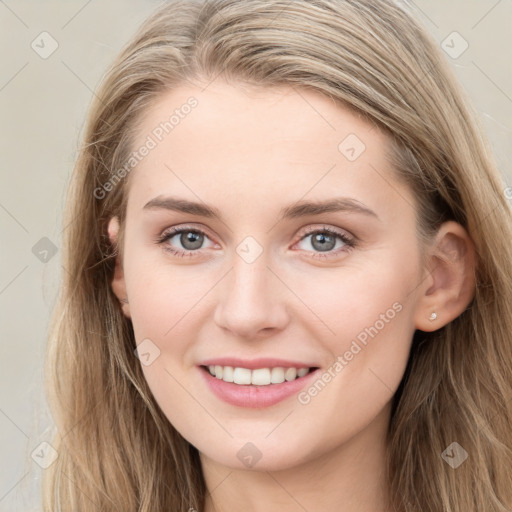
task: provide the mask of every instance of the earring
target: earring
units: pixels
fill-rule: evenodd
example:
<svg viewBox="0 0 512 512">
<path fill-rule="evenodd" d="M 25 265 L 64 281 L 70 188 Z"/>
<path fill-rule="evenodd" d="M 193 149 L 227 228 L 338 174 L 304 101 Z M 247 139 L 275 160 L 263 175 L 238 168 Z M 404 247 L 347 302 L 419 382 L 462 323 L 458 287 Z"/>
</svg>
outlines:
<svg viewBox="0 0 512 512">
<path fill-rule="evenodd" d="M 127 304 L 128 304 L 128 302 L 127 298 L 122 298 L 124 299 L 120 299 L 121 302 Z"/>
<path fill-rule="evenodd" d="M 433 321 L 437 319 L 437 314 L 434 312 L 432 312 L 429 318 L 430 321 Z"/>
</svg>

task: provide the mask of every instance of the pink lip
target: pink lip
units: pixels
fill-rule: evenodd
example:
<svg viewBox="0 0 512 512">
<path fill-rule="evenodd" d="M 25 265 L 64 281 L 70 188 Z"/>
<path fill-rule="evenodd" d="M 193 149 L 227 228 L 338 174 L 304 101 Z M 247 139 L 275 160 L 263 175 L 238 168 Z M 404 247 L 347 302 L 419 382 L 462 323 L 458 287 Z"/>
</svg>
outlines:
<svg viewBox="0 0 512 512">
<path fill-rule="evenodd" d="M 225 358 L 221 358 L 211 359 L 201 362 L 200 365 L 205 366 L 215 365 L 237 367 L 252 369 L 282 367 L 286 368 L 293 367 L 298 368 L 296 369 L 305 368 L 317 367 L 320 365 L 294 361 L 284 360 L 273 358 L 259 358 L 251 360 L 244 360 L 236 358 L 229 357 Z"/>
<path fill-rule="evenodd" d="M 296 394 L 316 377 L 319 369 L 312 371 L 305 376 L 292 381 L 286 381 L 280 384 L 272 384 L 264 386 L 252 385 L 241 385 L 226 382 L 211 375 L 207 368 L 199 367 L 200 372 L 212 392 L 219 398 L 225 402 L 238 407 L 259 408 L 269 407 L 282 401 L 291 396 Z M 238 363 L 234 365 L 223 363 L 222 366 L 231 366 L 248 367 Z M 265 365 L 259 366 L 259 368 L 279 365 L 275 364 L 269 365 L 267 359 Z M 297 368 L 308 367 L 303 365 Z"/>
</svg>

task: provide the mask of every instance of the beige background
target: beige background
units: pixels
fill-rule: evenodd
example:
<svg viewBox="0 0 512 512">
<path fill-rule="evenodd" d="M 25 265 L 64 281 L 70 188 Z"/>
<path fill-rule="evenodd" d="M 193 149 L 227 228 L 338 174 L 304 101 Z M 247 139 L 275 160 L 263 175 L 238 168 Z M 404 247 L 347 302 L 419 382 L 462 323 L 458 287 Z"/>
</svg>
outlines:
<svg viewBox="0 0 512 512">
<path fill-rule="evenodd" d="M 50 441 L 48 433 L 50 422 L 42 389 L 42 365 L 49 314 L 55 298 L 60 271 L 61 217 L 66 183 L 72 168 L 85 114 L 94 90 L 107 66 L 141 21 L 160 3 L 155 0 L 75 1 L 0 0 L 0 35 L 2 62 L 0 70 L 1 147 L 0 227 L 1 231 L 0 289 L 0 440 L 0 511 L 19 511 L 40 510 L 38 489 L 43 470 L 31 457 L 32 450 L 41 453 L 40 442 Z M 469 43 L 469 49 L 456 59 L 448 57 L 482 119 L 498 159 L 506 185 L 512 185 L 512 93 L 511 36 L 512 4 L 510 0 L 418 0 L 413 4 L 426 27 L 440 44 L 455 30 Z M 54 53 L 44 60 L 30 45 L 45 30 L 59 44 Z M 57 248 L 56 254 L 45 263 L 31 251 L 46 236 Z M 46 39 L 45 49 L 50 48 L 50 40 Z"/>
</svg>

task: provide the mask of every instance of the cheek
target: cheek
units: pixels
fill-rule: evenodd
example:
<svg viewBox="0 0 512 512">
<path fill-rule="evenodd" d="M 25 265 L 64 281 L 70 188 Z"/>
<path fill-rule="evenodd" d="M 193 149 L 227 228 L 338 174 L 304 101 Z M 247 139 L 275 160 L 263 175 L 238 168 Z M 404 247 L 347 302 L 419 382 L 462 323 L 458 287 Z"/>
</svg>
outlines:
<svg viewBox="0 0 512 512">
<path fill-rule="evenodd" d="M 367 265 L 351 269 L 338 279 L 324 278 L 312 281 L 296 279 L 295 284 L 302 287 L 300 293 L 307 298 L 308 304 L 323 322 L 317 327 L 317 337 L 331 353 L 333 364 L 325 378 L 342 405 L 350 410 L 361 411 L 368 406 L 368 414 L 389 400 L 401 381 L 407 362 L 414 330 L 414 313 L 415 295 L 411 292 L 418 277 L 413 258 L 399 260 L 383 254 L 378 260 L 380 264 Z M 308 401 L 311 396 L 306 395 L 303 402 Z M 316 396 L 316 391 L 312 389 L 312 395 Z M 317 387 L 323 389 L 321 382 Z"/>
<path fill-rule="evenodd" d="M 316 319 L 318 335 L 339 351 L 346 349 L 351 340 L 358 339 L 363 344 L 371 338 L 398 328 L 403 323 L 410 324 L 409 307 L 414 299 L 412 292 L 419 270 L 414 266 L 412 258 L 399 260 L 389 253 L 382 251 L 379 255 L 371 255 L 372 261 L 362 261 L 346 267 L 313 270 L 309 273 L 291 273 L 287 276 L 288 282 L 293 282 L 293 291 L 307 307 L 302 307 L 302 320 L 310 324 Z"/>
<path fill-rule="evenodd" d="M 201 311 L 201 302 L 197 302 L 209 290 L 204 276 L 190 279 L 185 274 L 192 276 L 192 272 L 184 273 L 184 269 L 163 265 L 137 265 L 134 257 L 132 266 L 126 271 L 132 271 L 126 285 L 130 298 L 130 309 L 133 327 L 143 371 L 146 380 L 154 398 L 172 425 L 189 440 L 201 436 L 201 424 L 196 418 L 203 418 L 204 412 L 200 404 L 194 397 L 201 397 L 200 381 L 190 374 L 192 364 L 191 351 L 199 332 L 198 315 Z M 149 365 L 141 355 L 149 351 L 151 355 Z"/>
<path fill-rule="evenodd" d="M 164 258 L 155 251 L 155 256 L 149 257 L 142 252 L 133 251 L 125 265 L 125 274 L 127 293 L 130 297 L 130 310 L 136 341 L 146 338 L 153 338 L 161 343 L 167 339 L 176 338 L 175 333 L 176 329 L 188 325 L 183 320 L 192 312 L 200 297 L 204 295 L 208 290 L 207 274 L 191 270 L 192 267 L 180 266 L 166 263 Z"/>
</svg>

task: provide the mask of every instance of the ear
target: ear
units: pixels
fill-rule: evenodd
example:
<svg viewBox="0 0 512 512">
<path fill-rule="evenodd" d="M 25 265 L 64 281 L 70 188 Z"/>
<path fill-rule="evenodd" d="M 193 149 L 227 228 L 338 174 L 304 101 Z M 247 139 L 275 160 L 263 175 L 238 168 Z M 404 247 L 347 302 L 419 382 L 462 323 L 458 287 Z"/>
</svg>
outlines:
<svg viewBox="0 0 512 512">
<path fill-rule="evenodd" d="M 131 318 L 129 308 L 129 306 L 124 277 L 124 273 L 117 249 L 119 226 L 119 221 L 117 217 L 112 217 L 109 222 L 108 227 L 108 234 L 111 244 L 116 250 L 116 259 L 114 276 L 111 282 L 112 290 L 119 300 L 123 311 L 126 317 Z"/>
<path fill-rule="evenodd" d="M 454 221 L 449 221 L 442 224 L 430 249 L 427 266 L 428 275 L 421 287 L 419 300 L 416 307 L 415 318 L 415 325 L 417 329 L 427 332 L 434 331 L 444 326 L 460 315 L 467 308 L 474 296 L 475 290 L 475 251 L 473 243 L 465 229 L 459 224 Z"/>
</svg>

